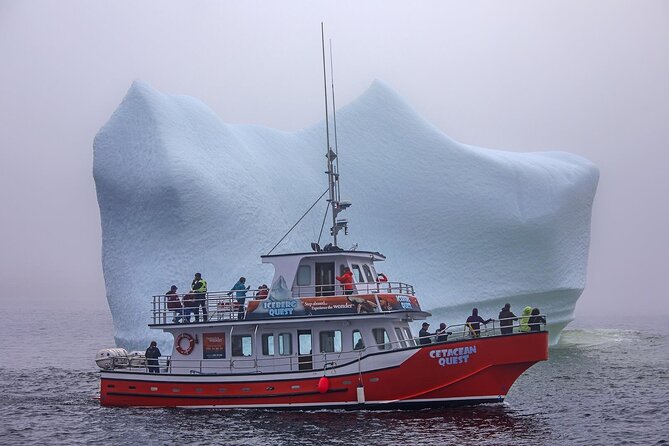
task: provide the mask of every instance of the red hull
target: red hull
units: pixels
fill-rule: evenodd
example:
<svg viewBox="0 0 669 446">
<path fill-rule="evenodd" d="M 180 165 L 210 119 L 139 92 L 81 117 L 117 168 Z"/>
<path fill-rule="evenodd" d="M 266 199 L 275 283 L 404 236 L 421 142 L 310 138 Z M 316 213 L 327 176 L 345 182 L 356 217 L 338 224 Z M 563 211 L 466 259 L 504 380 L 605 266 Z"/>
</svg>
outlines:
<svg viewBox="0 0 669 446">
<path fill-rule="evenodd" d="M 406 350 L 397 350 L 368 355 L 355 365 L 355 370 L 360 367 L 361 373 L 351 372 L 352 366 L 327 369 L 329 389 L 323 393 L 319 389 L 319 381 L 324 374 L 323 370 L 269 374 L 223 375 L 191 375 L 131 373 L 119 371 L 101 373 L 101 404 L 107 406 L 246 408 L 262 407 L 283 408 L 344 407 L 384 408 L 414 406 L 437 406 L 497 401 L 502 401 L 518 376 L 535 363 L 548 358 L 548 332 L 535 332 L 435 344 Z M 360 381 L 363 385 L 365 403 L 360 403 L 357 388 Z M 372 364 L 384 363 L 383 368 L 372 369 Z M 388 358 L 404 358 L 393 364 Z"/>
</svg>

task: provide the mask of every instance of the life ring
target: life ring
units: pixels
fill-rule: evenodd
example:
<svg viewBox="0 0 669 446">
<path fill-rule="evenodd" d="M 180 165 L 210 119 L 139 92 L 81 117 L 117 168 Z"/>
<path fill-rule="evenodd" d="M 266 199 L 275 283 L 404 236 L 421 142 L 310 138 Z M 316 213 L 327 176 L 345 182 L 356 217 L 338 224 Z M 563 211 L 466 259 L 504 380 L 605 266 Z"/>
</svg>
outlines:
<svg viewBox="0 0 669 446">
<path fill-rule="evenodd" d="M 176 349 L 180 354 L 185 355 L 189 355 L 193 351 L 195 342 L 193 337 L 189 334 L 185 333 L 181 333 L 176 340 Z M 186 348 L 182 348 L 182 341 L 185 340 L 189 343 Z"/>
</svg>

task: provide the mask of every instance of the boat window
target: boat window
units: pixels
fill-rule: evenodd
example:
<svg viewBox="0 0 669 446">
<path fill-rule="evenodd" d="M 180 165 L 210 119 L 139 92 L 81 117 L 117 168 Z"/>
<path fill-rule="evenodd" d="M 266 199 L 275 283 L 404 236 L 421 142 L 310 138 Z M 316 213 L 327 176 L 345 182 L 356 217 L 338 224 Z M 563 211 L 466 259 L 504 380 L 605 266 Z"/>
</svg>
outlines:
<svg viewBox="0 0 669 446">
<path fill-rule="evenodd" d="M 377 345 L 380 350 L 390 350 L 391 348 L 390 340 L 388 334 L 384 328 L 373 328 L 372 331 L 375 341 Z"/>
<path fill-rule="evenodd" d="M 308 355 L 312 353 L 312 336 L 310 331 L 298 331 L 298 355 Z"/>
<path fill-rule="evenodd" d="M 284 356 L 288 356 L 292 354 L 292 337 L 290 333 L 280 333 L 278 336 L 278 354 Z"/>
<path fill-rule="evenodd" d="M 275 352 L 274 351 L 274 335 L 272 334 L 262 334 L 261 341 L 262 339 L 262 354 L 266 356 L 274 356 Z"/>
<path fill-rule="evenodd" d="M 298 342 L 298 370 L 311 370 L 313 367 L 312 344 L 312 335 L 310 330 L 297 330 Z"/>
<path fill-rule="evenodd" d="M 297 278 L 297 286 L 307 286 L 311 284 L 311 272 L 310 265 L 302 265 L 298 267 Z"/>
<path fill-rule="evenodd" d="M 365 280 L 359 265 L 355 264 L 352 265 L 352 269 L 354 276 L 354 278 L 356 282 L 364 282 Z"/>
<path fill-rule="evenodd" d="M 331 331 L 324 331 L 320 332 L 320 352 L 323 353 L 342 352 L 342 342 L 341 331 L 337 330 Z"/>
<path fill-rule="evenodd" d="M 415 346 L 417 345 L 415 339 L 414 341 L 413 336 L 411 333 L 410 328 L 406 327 L 403 328 L 403 329 L 406 336 L 407 342 L 409 346 Z"/>
<path fill-rule="evenodd" d="M 356 329 L 357 330 L 353 330 L 352 335 L 352 340 L 353 350 L 361 350 L 365 348 L 365 345 L 361 335 L 360 331 Z"/>
<path fill-rule="evenodd" d="M 232 356 L 252 356 L 252 341 L 250 335 L 233 335 L 231 339 L 232 346 Z"/>
<path fill-rule="evenodd" d="M 406 342 L 405 343 L 405 338 L 402 331 L 399 327 L 395 327 L 395 331 L 401 346 L 403 347 L 407 347 L 408 346 Z"/>
<path fill-rule="evenodd" d="M 372 283 L 375 282 L 374 277 L 370 269 L 369 265 L 365 264 L 363 264 L 363 268 L 367 281 L 368 282 Z"/>
</svg>

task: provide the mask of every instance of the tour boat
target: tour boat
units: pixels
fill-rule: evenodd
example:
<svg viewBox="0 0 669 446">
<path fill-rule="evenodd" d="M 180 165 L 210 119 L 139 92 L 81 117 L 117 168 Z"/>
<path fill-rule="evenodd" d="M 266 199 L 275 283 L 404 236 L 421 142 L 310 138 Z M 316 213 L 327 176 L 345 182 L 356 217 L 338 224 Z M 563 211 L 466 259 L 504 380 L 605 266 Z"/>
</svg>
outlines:
<svg viewBox="0 0 669 446">
<path fill-rule="evenodd" d="M 377 409 L 433 407 L 503 401 L 516 379 L 534 363 L 548 359 L 548 334 L 543 323 L 534 331 L 524 332 L 516 325 L 511 333 L 502 333 L 497 320 L 475 330 L 465 324 L 448 327 L 449 335 L 417 337 L 411 325 L 430 316 L 421 306 L 412 285 L 401 281 L 389 281 L 375 268 L 385 257 L 380 252 L 339 248 L 337 235 L 342 230 L 347 231 L 348 222 L 338 217 L 351 203 L 340 200 L 336 142 L 333 150 L 330 143 L 327 97 L 326 91 L 326 153 L 332 242 L 323 247 L 314 242 L 309 252 L 261 255 L 262 262 L 274 265 L 274 276 L 267 295 L 261 290 L 231 290 L 205 293 L 208 320 L 184 323 L 168 305 L 168 296 L 153 295 L 151 328 L 169 333 L 175 339 L 170 353 L 154 362 L 118 348 L 100 350 L 96 360 L 101 369 L 100 403 L 105 406 L 175 407 L 190 408 L 250 408 L 313 409 L 332 408 Z M 337 279 L 347 268 L 353 273 L 354 283 L 342 284 Z M 240 307 L 240 299 L 246 294 L 246 302 Z"/>
</svg>

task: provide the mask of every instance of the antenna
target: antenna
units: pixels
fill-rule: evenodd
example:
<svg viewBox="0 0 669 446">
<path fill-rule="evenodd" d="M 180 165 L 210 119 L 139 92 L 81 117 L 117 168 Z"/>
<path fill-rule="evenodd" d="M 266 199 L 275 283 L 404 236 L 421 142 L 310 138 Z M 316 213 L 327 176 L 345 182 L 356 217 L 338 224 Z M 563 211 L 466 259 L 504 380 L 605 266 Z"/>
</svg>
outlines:
<svg viewBox="0 0 669 446">
<path fill-rule="evenodd" d="M 326 251 L 341 250 L 337 245 L 337 234 L 342 228 L 347 235 L 348 225 L 347 219 L 341 219 L 337 220 L 337 214 L 347 208 L 352 204 L 349 202 L 341 202 L 339 194 L 339 172 L 338 159 L 336 165 L 332 164 L 337 158 L 336 116 L 334 109 L 334 82 L 332 79 L 332 92 L 335 148 L 334 152 L 330 145 L 329 120 L 329 114 L 327 84 L 327 75 L 324 36 L 324 25 L 321 21 L 321 32 L 324 88 L 326 139 L 326 145 L 327 171 L 325 172 L 328 176 L 328 188 L 322 194 L 288 231 L 274 246 L 266 255 L 270 255 L 276 248 L 311 210 L 325 195 L 329 193 L 328 203 L 328 207 L 332 206 L 332 218 L 333 224 L 330 231 L 333 238 L 333 243 L 325 246 L 322 250 Z M 312 249 L 317 252 L 321 251 L 320 244 L 320 240 L 327 215 L 327 208 L 323 218 L 323 222 L 319 236 L 318 243 L 312 243 Z M 332 50 L 330 41 L 330 55 L 331 75 L 333 79 L 332 60 Z"/>
<path fill-rule="evenodd" d="M 334 82 L 333 65 L 333 61 L 332 42 L 330 38 L 329 41 L 330 62 L 331 82 L 332 107 L 334 138 L 335 153 L 337 156 L 335 168 L 336 168 L 336 173 L 338 179 L 339 176 L 338 150 L 337 129 L 336 115 L 335 92 Z M 340 189 L 337 181 L 336 199 L 340 202 Z"/>
<path fill-rule="evenodd" d="M 333 246 L 337 248 L 337 235 L 340 230 L 344 229 L 345 235 L 348 230 L 348 221 L 345 219 L 337 219 L 338 214 L 350 206 L 351 202 L 341 202 L 339 190 L 339 173 L 336 130 L 336 115 L 334 109 L 334 82 L 332 78 L 333 109 L 335 148 L 334 152 L 330 144 L 329 119 L 329 110 L 327 98 L 328 94 L 327 89 L 327 74 L 324 37 L 324 27 L 322 21 L 321 23 L 323 70 L 324 85 L 325 107 L 326 143 L 326 149 L 328 184 L 329 196 L 328 201 L 332 209 L 332 226 L 330 231 L 333 238 Z M 331 42 L 330 45 L 330 60 L 331 76 L 333 79 Z M 335 166 L 335 159 L 337 162 Z"/>
</svg>

